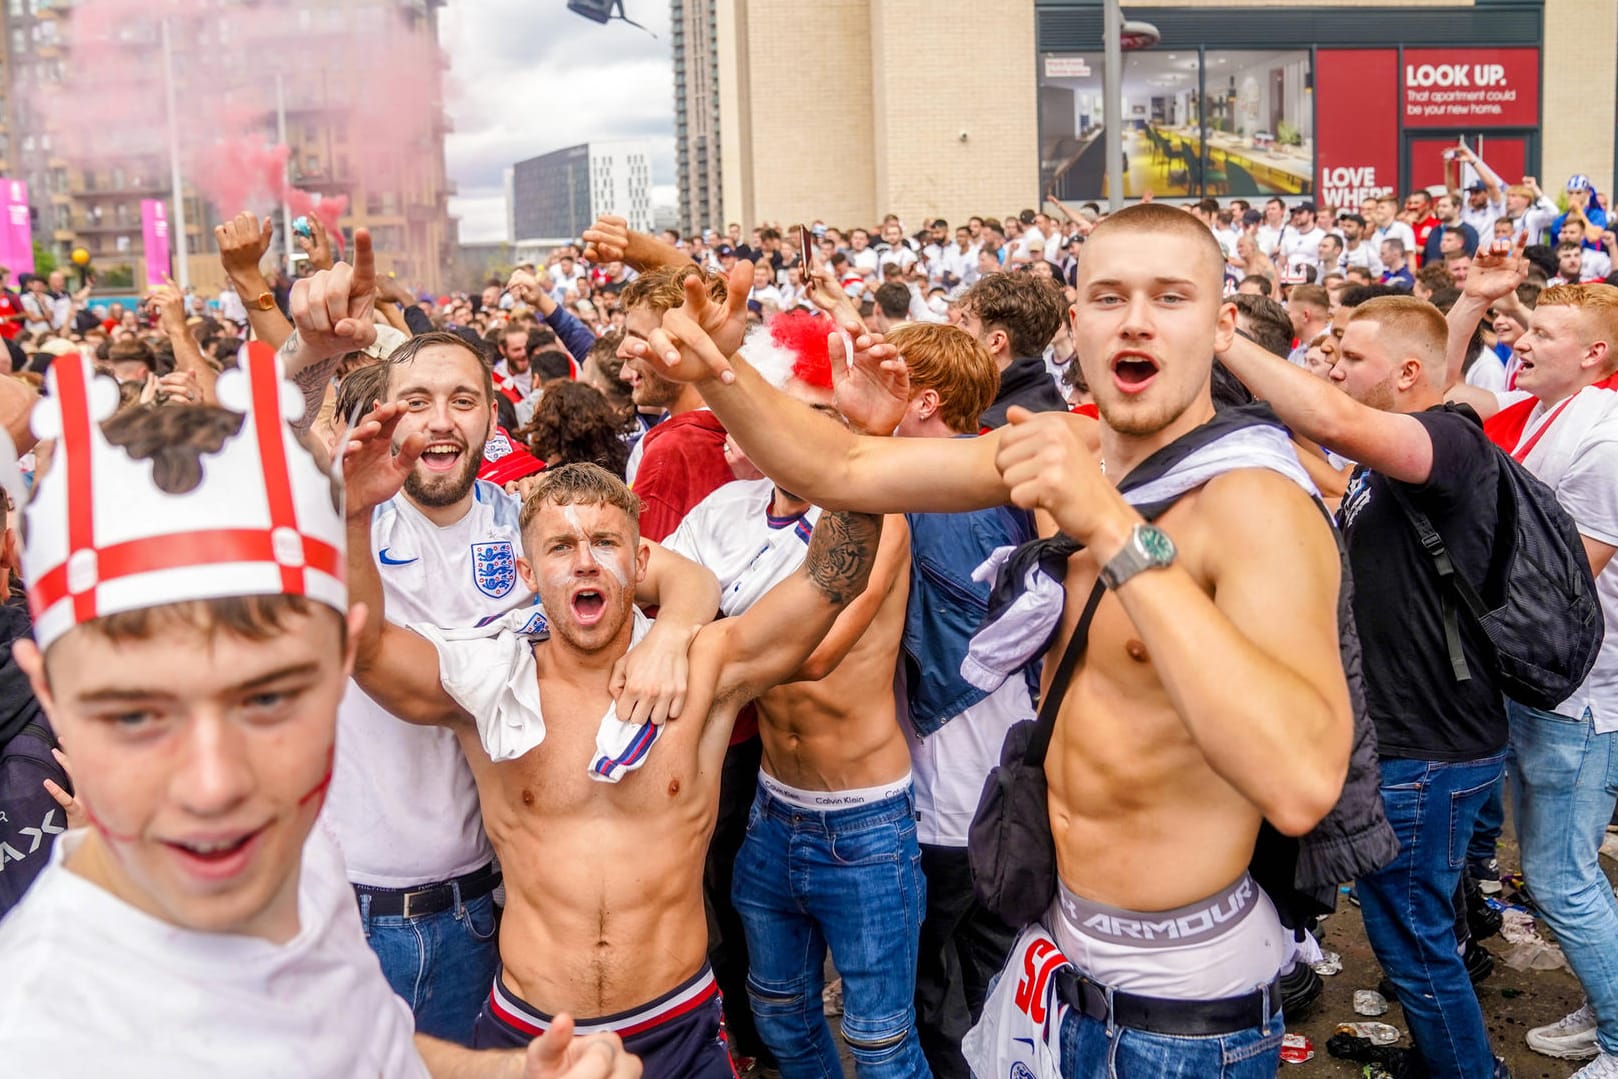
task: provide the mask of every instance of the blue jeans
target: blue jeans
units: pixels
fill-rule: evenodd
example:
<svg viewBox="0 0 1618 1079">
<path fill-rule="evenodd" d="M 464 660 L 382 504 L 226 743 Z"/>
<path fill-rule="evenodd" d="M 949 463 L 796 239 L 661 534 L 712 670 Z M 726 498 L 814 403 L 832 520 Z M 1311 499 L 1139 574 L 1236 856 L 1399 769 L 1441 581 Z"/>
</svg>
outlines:
<svg viewBox="0 0 1618 1079">
<path fill-rule="evenodd" d="M 1366 935 L 1382 968 L 1395 987 L 1413 1038 L 1434 1079 L 1473 1079 L 1494 1074 L 1495 1063 L 1481 1009 L 1470 982 L 1457 941 L 1456 894 L 1477 817 L 1503 772 L 1503 754 L 1458 763 L 1391 758 L 1381 760 L 1381 793 L 1387 815 L 1401 846 L 1394 862 L 1357 882 Z"/>
<path fill-rule="evenodd" d="M 1280 1047 L 1285 1027 L 1278 1007 L 1269 1028 L 1254 1028 L 1230 1034 L 1192 1037 L 1164 1035 L 1115 1026 L 1110 1033 L 1106 1024 L 1071 1010 L 1064 1017 L 1060 1036 L 1064 1079 L 1275 1079 L 1280 1065 Z"/>
<path fill-rule="evenodd" d="M 916 1032 L 914 1006 L 919 927 L 925 911 L 925 887 L 916 835 L 914 800 L 909 793 L 851 809 L 819 811 L 791 805 L 760 789 L 753 805 L 735 867 L 733 899 L 745 929 L 750 959 L 748 994 L 759 1033 L 776 1057 L 783 1079 L 843 1079 L 836 1045 L 822 1010 L 823 971 L 827 947 L 844 982 L 842 1029 L 861 1079 L 913 1079 L 931 1076 Z"/>
<path fill-rule="evenodd" d="M 1508 701 L 1515 766 L 1511 776 L 1524 875 L 1539 910 L 1555 934 L 1573 970 L 1584 986 L 1598 1020 L 1598 1041 L 1605 1052 L 1618 1055 L 1618 903 L 1599 863 L 1599 850 L 1618 795 L 1618 732 L 1596 734 L 1588 709 L 1582 719 L 1572 719 Z"/>
<path fill-rule="evenodd" d="M 1496 857 L 1499 838 L 1502 832 L 1504 820 L 1504 796 L 1505 781 L 1503 776 L 1501 781 L 1492 788 L 1490 795 L 1479 813 L 1477 824 L 1468 845 L 1467 860 L 1472 863 L 1485 863 Z"/>
<path fill-rule="evenodd" d="M 492 894 L 456 904 L 452 909 L 431 915 L 404 916 L 370 916 L 370 897 L 359 893 L 360 916 L 368 944 L 377 955 L 391 988 L 412 1008 L 418 1032 L 470 1047 L 477 1014 L 489 995 L 498 966 L 497 924 Z"/>
</svg>

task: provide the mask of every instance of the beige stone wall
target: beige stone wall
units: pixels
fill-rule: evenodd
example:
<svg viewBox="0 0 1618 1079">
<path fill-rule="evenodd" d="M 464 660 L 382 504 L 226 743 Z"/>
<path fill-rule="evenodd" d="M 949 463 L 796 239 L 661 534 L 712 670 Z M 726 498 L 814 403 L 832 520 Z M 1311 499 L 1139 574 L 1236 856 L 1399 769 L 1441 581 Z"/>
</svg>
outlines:
<svg viewBox="0 0 1618 1079">
<path fill-rule="evenodd" d="M 718 0 L 725 221 L 790 223 L 818 218 L 843 225 L 878 221 L 883 213 L 897 212 L 911 229 L 936 216 L 955 222 L 971 214 L 1001 214 L 1035 204 L 1038 196 L 1035 6 L 1031 0 Z M 1541 181 L 1553 193 L 1574 172 L 1588 173 L 1602 191 L 1614 191 L 1615 90 L 1618 86 L 1618 0 L 1546 0 Z M 1201 8 L 1295 6 L 1296 0 L 1156 0 L 1160 5 Z M 1475 0 L 1403 0 L 1413 7 L 1469 7 Z M 1308 0 L 1310 6 L 1362 6 L 1365 0 Z"/>
<path fill-rule="evenodd" d="M 937 216 L 957 223 L 972 214 L 1002 214 L 1038 204 L 1037 89 L 1035 75 L 1035 11 L 1031 0 L 879 0 L 871 5 L 871 42 L 877 154 L 874 197 L 876 214 L 897 213 L 911 231 Z M 918 58 L 917 42 L 926 42 Z"/>
<path fill-rule="evenodd" d="M 1542 186 L 1554 197 L 1570 175 L 1581 172 L 1591 177 L 1600 192 L 1614 191 L 1615 112 L 1615 90 L 1618 86 L 1618 0 L 1546 0 L 1542 104 Z"/>
<path fill-rule="evenodd" d="M 870 0 L 721 0 L 719 14 L 723 181 L 726 220 L 742 222 L 777 221 L 786 224 L 817 217 L 838 222 L 868 221 L 876 213 L 870 32 Z"/>
</svg>

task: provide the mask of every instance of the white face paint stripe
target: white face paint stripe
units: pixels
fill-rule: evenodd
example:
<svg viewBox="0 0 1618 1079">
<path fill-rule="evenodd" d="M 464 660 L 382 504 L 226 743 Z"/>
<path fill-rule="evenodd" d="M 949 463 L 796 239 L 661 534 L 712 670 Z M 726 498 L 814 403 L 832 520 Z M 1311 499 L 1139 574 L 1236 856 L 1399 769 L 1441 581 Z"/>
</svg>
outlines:
<svg viewBox="0 0 1618 1079">
<path fill-rule="evenodd" d="M 597 563 L 604 569 L 623 587 L 628 588 L 629 576 L 622 562 L 623 554 L 621 550 L 602 546 L 593 542 L 590 537 L 590 533 L 581 522 L 574 505 L 570 503 L 560 507 L 564 516 L 581 541 L 588 544 Z"/>
</svg>

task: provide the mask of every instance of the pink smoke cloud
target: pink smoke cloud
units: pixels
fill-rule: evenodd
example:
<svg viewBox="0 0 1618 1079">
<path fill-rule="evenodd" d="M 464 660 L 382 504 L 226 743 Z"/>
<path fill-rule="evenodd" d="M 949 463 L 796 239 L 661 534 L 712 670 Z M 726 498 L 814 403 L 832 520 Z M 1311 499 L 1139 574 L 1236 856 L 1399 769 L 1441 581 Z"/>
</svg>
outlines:
<svg viewBox="0 0 1618 1079">
<path fill-rule="evenodd" d="M 294 214 L 317 214 L 341 244 L 337 222 L 360 192 L 399 191 L 420 168 L 422 154 L 441 154 L 442 82 L 447 63 L 420 16 L 404 5 L 294 7 L 283 0 L 78 0 L 70 20 L 61 20 L 65 47 L 64 78 L 29 95 L 49 121 L 57 154 L 86 169 L 128 164 L 142 177 L 167 176 L 169 139 L 162 77 L 161 24 L 168 22 L 173 48 L 181 164 L 185 179 L 225 217 L 245 208 L 264 214 L 286 202 Z M 303 130 L 318 136 L 291 148 L 276 140 L 275 110 L 277 76 L 284 88 L 290 134 Z M 299 170 L 313 156 L 320 167 Z M 287 182 L 289 160 L 295 179 Z"/>
</svg>

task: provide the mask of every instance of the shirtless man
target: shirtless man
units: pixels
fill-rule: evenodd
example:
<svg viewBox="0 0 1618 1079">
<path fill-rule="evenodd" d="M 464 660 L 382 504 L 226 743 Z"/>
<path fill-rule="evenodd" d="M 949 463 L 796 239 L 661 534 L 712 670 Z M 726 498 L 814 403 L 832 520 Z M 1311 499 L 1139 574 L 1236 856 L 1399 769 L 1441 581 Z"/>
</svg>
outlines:
<svg viewBox="0 0 1618 1079">
<path fill-rule="evenodd" d="M 418 625 L 416 634 L 376 619 L 359 638 L 355 675 L 362 687 L 401 719 L 453 729 L 472 766 L 487 829 L 505 873 L 508 899 L 500 939 L 502 967 L 474 1035 L 477 1046 L 525 1044 L 563 1010 L 582 1015 L 580 1031 L 622 1031 L 652 1075 L 714 1079 L 733 1075 L 722 1032 L 718 994 L 708 965 L 706 919 L 701 886 L 704 851 L 715 821 L 719 770 L 737 711 L 798 669 L 864 585 L 876 553 L 881 519 L 858 514 L 825 514 L 803 565 L 742 616 L 706 627 L 691 645 L 689 689 L 680 720 L 662 727 L 620 725 L 611 710 L 613 666 L 650 623 L 634 609 L 633 588 L 645 573 L 648 548 L 637 533 L 638 499 L 615 477 L 594 465 L 571 465 L 539 475 L 520 519 L 525 551 L 516 568 L 544 608 L 513 611 L 504 624 L 457 635 Z M 393 442 L 400 409 L 389 403 L 356 429 L 348 464 L 351 587 L 371 605 L 383 602 L 377 569 L 364 543 L 371 507 L 394 495 L 424 445 L 416 434 Z"/>
<path fill-rule="evenodd" d="M 909 754 L 897 721 L 894 676 L 908 597 L 909 533 L 902 517 L 887 519 L 870 582 L 790 683 L 772 689 L 757 701 L 764 755 L 750 824 L 736 862 L 732 897 L 746 929 L 749 958 L 748 990 L 753 1016 L 785 1079 L 839 1074 L 838 1048 L 823 1014 L 824 954 L 829 946 L 844 987 L 842 1029 L 860 1076 L 914 1077 L 930 1074 L 915 1030 L 913 1000 L 920 923 L 925 905 Z M 723 590 L 722 613 L 737 616 L 802 563 L 819 510 L 764 480 L 726 484 L 696 506 L 664 545 L 716 571 Z M 819 347 L 797 348 L 786 390 L 800 400 L 830 410 L 831 380 L 824 330 L 810 323 Z M 859 865 L 846 864 L 849 850 L 859 850 Z"/>
<path fill-rule="evenodd" d="M 1207 229 L 1181 210 L 1147 204 L 1115 213 L 1091 232 L 1079 272 L 1072 324 L 1077 354 L 1100 411 L 1101 468 L 1068 414 L 1015 412 L 1009 427 L 979 439 L 863 439 L 766 387 L 739 355 L 742 313 L 691 293 L 642 348 L 673 377 L 694 381 L 753 463 L 783 486 L 824 506 L 952 512 L 1011 502 L 1041 510 L 1084 549 L 1068 559 L 1064 610 L 1046 655 L 1048 680 L 1103 567 L 1111 583 L 1090 627 L 1088 650 L 1064 696 L 1045 769 L 1061 890 L 1045 921 L 1081 979 L 1055 979 L 1070 1006 L 1034 1065 L 1060 1058 L 1062 1076 L 1158 1076 L 1168 1058 L 1187 1074 L 1274 1075 L 1280 1038 L 1273 978 L 1290 950 L 1275 911 L 1245 873 L 1262 820 L 1293 836 L 1307 833 L 1334 805 L 1346 774 L 1352 719 L 1335 629 L 1340 563 L 1328 524 L 1273 442 L 1285 446 L 1285 431 L 1260 424 L 1265 453 L 1188 491 L 1150 527 L 1113 485 L 1169 444 L 1187 438 L 1214 415 L 1210 397 L 1211 358 L 1233 335 L 1234 307 L 1221 301 L 1222 255 Z M 885 347 L 866 338 L 855 366 L 839 372 L 838 405 L 867 431 L 892 429 L 906 406 L 904 367 Z M 1010 995 L 1024 966 L 1021 940 L 997 995 Z M 1141 934 L 1173 911 L 1175 938 Z M 1008 1041 L 1007 1021 L 991 1000 L 992 1035 Z"/>
</svg>

